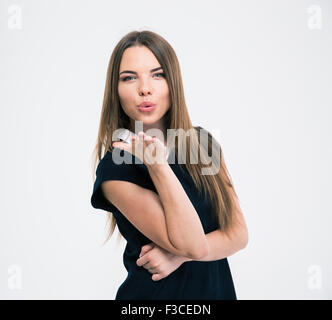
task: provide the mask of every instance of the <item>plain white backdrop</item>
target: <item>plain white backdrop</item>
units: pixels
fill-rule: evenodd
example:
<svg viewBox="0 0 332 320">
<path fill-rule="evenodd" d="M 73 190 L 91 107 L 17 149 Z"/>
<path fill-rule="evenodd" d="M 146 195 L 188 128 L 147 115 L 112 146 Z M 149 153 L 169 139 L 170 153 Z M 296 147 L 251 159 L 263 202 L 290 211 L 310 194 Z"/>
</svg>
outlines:
<svg viewBox="0 0 332 320">
<path fill-rule="evenodd" d="M 220 130 L 220 137 L 216 137 L 221 144 L 227 166 L 236 188 L 249 231 L 249 244 L 245 249 L 228 258 L 238 299 L 332 299 L 331 175 L 332 39 L 332 3 L 328 1 L 219 1 L 97 1 L 3 0 L 0 5 L 1 26 L 0 75 L 0 135 L 1 143 L 0 174 L 0 299 L 114 299 L 116 291 L 127 275 L 122 260 L 125 240 L 117 244 L 117 228 L 112 239 L 104 247 L 106 212 L 92 208 L 90 201 L 93 186 L 92 151 L 96 141 L 109 58 L 116 43 L 127 33 L 134 30 L 149 30 L 159 33 L 172 45 L 179 59 L 184 83 L 186 101 L 193 124 L 211 130 Z"/>
</svg>

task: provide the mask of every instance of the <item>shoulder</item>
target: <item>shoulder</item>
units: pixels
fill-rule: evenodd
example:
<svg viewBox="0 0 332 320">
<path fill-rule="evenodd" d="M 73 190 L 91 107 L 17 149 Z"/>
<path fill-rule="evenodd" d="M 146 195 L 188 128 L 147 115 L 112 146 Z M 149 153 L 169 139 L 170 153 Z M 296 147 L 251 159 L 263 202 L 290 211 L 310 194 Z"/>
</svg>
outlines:
<svg viewBox="0 0 332 320">
<path fill-rule="evenodd" d="M 120 180 L 134 183 L 146 188 L 151 188 L 151 179 L 148 170 L 142 162 L 137 158 L 129 152 L 122 150 L 118 148 L 114 148 L 111 152 L 111 150 L 107 151 L 103 158 L 99 162 L 96 172 L 97 177 L 100 181 L 113 180 Z"/>
<path fill-rule="evenodd" d="M 117 170 L 134 170 L 138 167 L 136 165 L 140 163 L 138 161 L 137 163 L 137 158 L 127 151 L 116 148 L 114 148 L 111 152 L 110 148 L 101 159 L 98 165 L 98 169 L 100 170 L 105 168 Z"/>
<path fill-rule="evenodd" d="M 94 183 L 91 201 L 93 207 L 107 210 L 110 209 L 110 205 L 106 200 L 102 192 L 101 187 L 102 184 L 107 181 L 114 180 L 128 182 L 138 185 L 144 188 L 153 189 L 152 183 L 147 171 L 133 160 L 134 156 L 125 150 L 115 149 L 112 151 L 107 151 L 105 155 L 101 159 L 96 170 L 96 179 Z M 119 154 L 117 155 L 115 150 L 120 150 Z M 115 208 L 111 206 L 112 210 Z"/>
</svg>

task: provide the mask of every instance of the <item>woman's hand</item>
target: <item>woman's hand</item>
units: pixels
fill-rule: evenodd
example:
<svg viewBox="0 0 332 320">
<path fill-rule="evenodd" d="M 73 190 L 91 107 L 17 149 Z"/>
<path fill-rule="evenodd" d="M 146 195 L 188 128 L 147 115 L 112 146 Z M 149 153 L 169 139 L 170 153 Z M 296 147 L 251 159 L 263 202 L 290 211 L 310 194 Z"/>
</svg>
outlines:
<svg viewBox="0 0 332 320">
<path fill-rule="evenodd" d="M 165 145 L 157 137 L 153 137 L 148 135 L 142 131 L 138 133 L 138 136 L 131 136 L 131 143 L 119 142 L 113 142 L 113 147 L 121 149 L 126 151 L 132 154 L 137 157 L 147 166 L 152 166 L 156 164 L 166 164 L 166 156 Z"/>
<path fill-rule="evenodd" d="M 190 260 L 185 257 L 174 255 L 163 249 L 152 242 L 152 243 L 142 246 L 141 250 L 140 257 L 136 262 L 138 266 L 142 266 L 149 271 L 152 275 L 152 280 L 156 281 L 162 279 L 166 277 L 174 271 L 184 262 Z"/>
</svg>

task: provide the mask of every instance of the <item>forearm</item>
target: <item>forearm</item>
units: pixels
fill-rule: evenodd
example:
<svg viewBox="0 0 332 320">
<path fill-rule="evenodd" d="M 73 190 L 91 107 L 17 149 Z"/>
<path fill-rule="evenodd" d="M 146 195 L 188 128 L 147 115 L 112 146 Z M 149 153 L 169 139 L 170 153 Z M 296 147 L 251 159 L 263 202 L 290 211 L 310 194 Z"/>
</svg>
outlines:
<svg viewBox="0 0 332 320">
<path fill-rule="evenodd" d="M 178 179 L 170 167 L 168 163 L 156 166 L 148 166 L 149 173 L 158 193 L 164 209 L 167 230 L 170 242 L 178 249 L 187 252 L 189 256 L 199 256 L 201 252 L 207 252 L 208 244 L 206 236 L 199 217 L 195 209 Z"/>
<path fill-rule="evenodd" d="M 204 257 L 200 259 L 193 259 L 183 256 L 183 262 L 190 261 L 213 261 L 222 259 L 228 257 L 232 255 L 246 246 L 248 241 L 245 230 L 243 233 L 239 233 L 237 237 L 228 238 L 224 233 L 218 229 L 211 232 L 206 235 L 209 247 L 209 253 Z"/>
</svg>

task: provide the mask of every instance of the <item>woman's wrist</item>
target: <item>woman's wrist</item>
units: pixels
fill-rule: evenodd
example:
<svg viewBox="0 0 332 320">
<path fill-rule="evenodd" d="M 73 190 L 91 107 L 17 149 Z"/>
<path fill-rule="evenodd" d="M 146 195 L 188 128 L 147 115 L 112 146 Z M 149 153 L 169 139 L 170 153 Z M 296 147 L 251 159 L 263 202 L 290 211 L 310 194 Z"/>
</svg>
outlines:
<svg viewBox="0 0 332 320">
<path fill-rule="evenodd" d="M 148 169 L 149 173 L 153 175 L 158 176 L 165 174 L 167 175 L 168 174 L 167 171 L 171 169 L 168 163 L 168 162 L 165 161 L 164 163 L 158 163 L 150 164 L 146 164 L 146 166 Z"/>
</svg>

